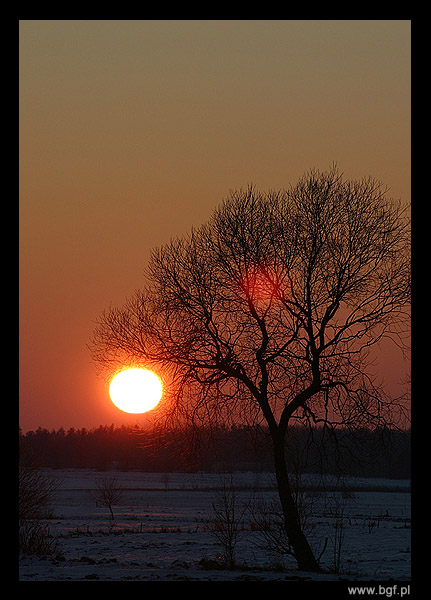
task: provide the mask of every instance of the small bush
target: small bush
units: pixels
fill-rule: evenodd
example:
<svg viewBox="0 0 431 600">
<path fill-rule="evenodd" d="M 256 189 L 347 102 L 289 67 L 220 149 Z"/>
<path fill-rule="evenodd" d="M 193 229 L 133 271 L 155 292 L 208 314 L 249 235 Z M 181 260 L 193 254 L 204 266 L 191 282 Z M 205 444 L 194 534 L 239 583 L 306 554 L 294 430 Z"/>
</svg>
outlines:
<svg viewBox="0 0 431 600">
<path fill-rule="evenodd" d="M 58 545 L 57 539 L 50 534 L 48 526 L 37 520 L 22 520 L 19 524 L 19 552 L 28 555 L 36 555 L 40 556 L 56 554 Z"/>
<path fill-rule="evenodd" d="M 212 504 L 213 510 L 213 514 L 208 523 L 210 531 L 223 550 L 224 555 L 224 559 L 231 570 L 235 567 L 235 551 L 237 543 L 243 530 L 243 521 L 247 506 L 245 505 L 239 505 L 234 484 L 231 477 L 229 481 L 223 480 L 221 488 L 215 500 Z"/>
<path fill-rule="evenodd" d="M 48 471 L 40 468 L 34 456 L 20 449 L 19 460 L 19 552 L 24 554 L 45 555 L 55 553 L 57 548 L 57 540 L 51 536 L 47 525 L 42 520 L 52 516 L 51 505 L 55 493 L 61 481 Z"/>
</svg>

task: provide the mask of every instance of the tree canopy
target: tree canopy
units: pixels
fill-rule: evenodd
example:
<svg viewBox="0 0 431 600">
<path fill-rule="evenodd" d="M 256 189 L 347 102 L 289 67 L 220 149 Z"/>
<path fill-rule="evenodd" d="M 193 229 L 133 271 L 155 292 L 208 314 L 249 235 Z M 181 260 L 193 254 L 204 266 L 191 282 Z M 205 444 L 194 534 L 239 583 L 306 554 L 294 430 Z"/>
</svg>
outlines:
<svg viewBox="0 0 431 600">
<path fill-rule="evenodd" d="M 251 421 L 264 419 L 270 428 L 285 428 L 292 417 L 354 426 L 375 425 L 396 420 L 395 405 L 379 386 L 368 367 L 371 348 L 387 335 L 404 348 L 409 324 L 408 304 L 410 288 L 409 227 L 408 213 L 399 201 L 390 199 L 382 185 L 369 177 L 360 181 L 346 181 L 335 167 L 328 172 L 311 171 L 289 190 L 258 192 L 253 186 L 231 193 L 214 212 L 207 224 L 153 251 L 147 271 L 147 283 L 120 308 L 112 308 L 101 315 L 92 343 L 93 357 L 109 373 L 126 364 L 142 364 L 154 368 L 165 378 L 166 400 L 162 410 L 202 423 L 236 418 Z"/>
</svg>

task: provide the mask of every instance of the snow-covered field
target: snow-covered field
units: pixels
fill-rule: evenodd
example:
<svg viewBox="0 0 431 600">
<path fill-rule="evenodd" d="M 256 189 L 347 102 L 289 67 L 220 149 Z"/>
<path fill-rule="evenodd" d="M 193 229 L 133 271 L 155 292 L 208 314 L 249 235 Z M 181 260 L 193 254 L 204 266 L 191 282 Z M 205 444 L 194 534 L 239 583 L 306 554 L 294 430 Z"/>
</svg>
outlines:
<svg viewBox="0 0 431 600">
<path fill-rule="evenodd" d="M 52 536 L 57 536 L 58 546 L 55 554 L 45 557 L 19 556 L 19 581 L 71 581 L 84 580 L 107 581 L 219 581 L 292 580 L 405 581 L 410 581 L 410 503 L 409 482 L 396 480 L 356 479 L 348 482 L 354 487 L 353 493 L 330 492 L 315 499 L 308 521 L 308 537 L 314 548 L 322 548 L 326 538 L 326 548 L 321 560 L 322 567 L 329 571 L 340 556 L 338 573 L 312 574 L 298 571 L 294 561 L 290 557 L 281 558 L 262 546 L 263 540 L 250 512 L 244 515 L 236 551 L 237 569 L 216 568 L 223 562 L 222 549 L 210 530 L 209 523 L 214 517 L 212 503 L 218 498 L 221 482 L 230 477 L 217 474 L 154 474 L 139 472 L 116 472 L 119 487 L 124 488 L 122 500 L 114 508 L 114 521 L 110 520 L 109 509 L 95 502 L 94 491 L 97 480 L 115 474 L 88 470 L 52 471 L 62 482 L 55 495 L 52 518 L 46 521 Z M 269 502 L 276 498 L 273 475 L 266 473 L 236 473 L 232 477 L 237 505 L 255 500 Z M 333 503 L 327 503 L 330 495 Z"/>
</svg>

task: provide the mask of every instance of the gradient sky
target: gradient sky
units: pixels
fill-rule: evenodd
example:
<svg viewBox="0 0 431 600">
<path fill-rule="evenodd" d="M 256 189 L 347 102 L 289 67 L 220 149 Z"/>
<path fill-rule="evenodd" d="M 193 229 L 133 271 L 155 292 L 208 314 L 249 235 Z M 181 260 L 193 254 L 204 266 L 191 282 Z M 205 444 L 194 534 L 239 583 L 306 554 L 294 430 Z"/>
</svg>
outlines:
<svg viewBox="0 0 431 600">
<path fill-rule="evenodd" d="M 387 20 L 259 21 L 22 20 L 20 26 L 20 424 L 24 431 L 42 426 L 50 429 L 143 423 L 149 418 L 124 414 L 110 402 L 104 381 L 98 378 L 87 347 L 98 314 L 111 303 L 116 306 L 143 284 L 143 271 L 152 248 L 206 221 L 214 208 L 231 190 L 253 183 L 261 190 L 287 187 L 312 167 L 326 171 L 334 161 L 347 178 L 375 177 L 389 186 L 391 195 L 410 202 L 410 166 L 411 22 Z M 381 374 L 394 390 L 407 367 L 393 348 L 381 354 Z"/>
</svg>

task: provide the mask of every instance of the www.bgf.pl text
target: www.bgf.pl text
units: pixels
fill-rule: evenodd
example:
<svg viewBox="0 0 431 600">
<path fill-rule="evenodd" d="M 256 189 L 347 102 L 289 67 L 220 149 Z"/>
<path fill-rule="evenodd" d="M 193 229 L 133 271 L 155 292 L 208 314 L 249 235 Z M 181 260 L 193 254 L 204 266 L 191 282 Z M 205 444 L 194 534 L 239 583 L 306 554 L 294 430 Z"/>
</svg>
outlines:
<svg viewBox="0 0 431 600">
<path fill-rule="evenodd" d="M 383 596 L 389 598 L 394 596 L 398 596 L 401 598 L 410 595 L 410 584 L 403 586 L 397 584 L 393 584 L 395 585 L 387 586 L 382 585 L 376 586 L 352 586 L 348 587 L 348 591 L 349 595 L 360 595 L 358 596 L 366 595 L 364 596 L 370 595 Z"/>
</svg>

